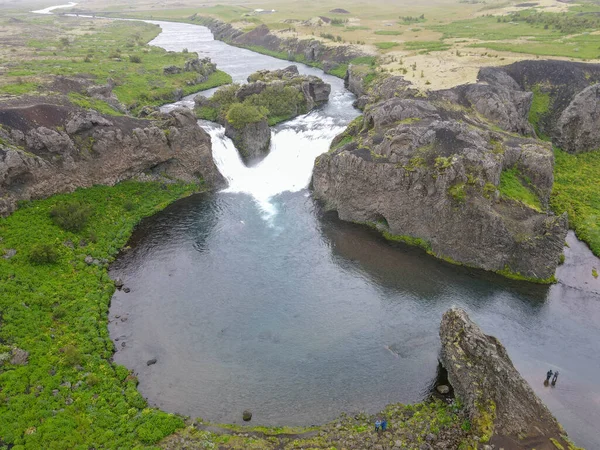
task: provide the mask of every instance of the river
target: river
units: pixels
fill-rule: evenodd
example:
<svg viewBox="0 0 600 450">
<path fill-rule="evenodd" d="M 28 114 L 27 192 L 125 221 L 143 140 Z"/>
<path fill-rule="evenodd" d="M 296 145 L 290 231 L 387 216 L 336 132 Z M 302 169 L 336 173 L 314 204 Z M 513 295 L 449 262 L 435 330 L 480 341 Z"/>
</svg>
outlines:
<svg viewBox="0 0 600 450">
<path fill-rule="evenodd" d="M 186 198 L 142 223 L 110 272 L 124 279 L 131 292 L 116 291 L 110 311 L 110 331 L 116 345 L 115 361 L 134 370 L 140 379 L 139 389 L 151 404 L 166 410 L 219 422 L 240 423 L 243 409 L 253 410 L 253 424 L 284 425 L 312 425 L 331 420 L 344 411 L 377 411 L 389 403 L 422 401 L 436 375 L 439 348 L 438 327 L 443 312 L 453 305 L 463 306 L 486 333 L 496 335 L 507 348 L 516 366 L 578 444 L 591 449 L 600 447 L 597 428 L 600 423 L 600 281 L 591 277 L 592 266 L 600 268 L 599 260 L 570 233 L 565 264 L 558 269 L 559 284 L 544 286 L 506 280 L 496 275 L 451 265 L 431 258 L 418 249 L 388 243 L 375 232 L 322 213 L 307 189 L 315 156 L 327 150 L 331 141 L 359 112 L 352 107 L 353 98 L 340 80 L 299 64 L 300 72 L 319 75 L 332 85 L 331 101 L 323 108 L 274 128 L 271 154 L 257 166 L 246 168 L 220 126 L 200 122 L 212 136 L 214 159 L 230 185 L 225 191 Z M 240 83 L 255 70 L 281 68 L 291 63 L 216 42 L 208 29 L 196 25 L 151 21 L 161 26 L 162 32 L 151 44 L 175 51 L 188 50 L 210 58 Z M 561 371 L 556 388 L 544 388 L 542 382 L 548 368 Z M 158 359 L 153 366 L 145 363 L 152 358 Z"/>
</svg>

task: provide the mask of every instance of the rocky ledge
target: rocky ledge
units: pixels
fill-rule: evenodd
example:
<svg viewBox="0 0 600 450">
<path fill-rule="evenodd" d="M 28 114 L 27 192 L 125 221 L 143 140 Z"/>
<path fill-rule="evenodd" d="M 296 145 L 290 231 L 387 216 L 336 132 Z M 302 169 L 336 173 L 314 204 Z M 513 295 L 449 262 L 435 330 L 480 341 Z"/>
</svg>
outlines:
<svg viewBox="0 0 600 450">
<path fill-rule="evenodd" d="M 548 409 L 540 400 L 515 368 L 503 345 L 495 337 L 486 335 L 481 330 L 468 316 L 464 310 L 453 308 L 444 314 L 441 322 L 440 335 L 442 345 L 441 360 L 448 373 L 448 378 L 454 389 L 455 395 L 460 399 L 468 413 L 474 432 L 482 443 L 489 443 L 497 448 L 551 450 L 573 448 L 565 432 Z"/>
<path fill-rule="evenodd" d="M 199 94 L 195 99 L 197 117 L 218 122 L 225 127 L 226 135 L 232 139 L 246 164 L 254 163 L 268 154 L 270 144 L 271 132 L 269 126 L 305 113 L 328 102 L 331 86 L 316 76 L 300 75 L 296 66 L 292 65 L 284 69 L 271 71 L 265 70 L 254 73 L 248 77 L 248 83 L 243 85 L 234 84 L 222 87 L 209 99 Z"/>
<path fill-rule="evenodd" d="M 514 89 L 533 92 L 536 100 L 529 116 L 540 137 L 551 139 L 555 145 L 570 153 L 578 153 L 600 149 L 600 64 L 594 64 L 547 60 L 548 61 L 522 61 L 503 67 L 482 69 L 479 74 L 479 80 L 495 83 L 501 78 L 504 84 Z"/>
<path fill-rule="evenodd" d="M 52 195 L 98 184 L 110 185 L 131 178 L 170 180 L 174 179 L 189 182 L 205 181 L 211 187 L 225 185 L 224 181 L 212 159 L 210 136 L 197 125 L 196 119 L 189 109 L 179 108 L 167 114 L 153 113 L 154 120 L 145 120 L 122 116 L 106 116 L 93 111 L 55 104 L 38 104 L 0 108 L 0 215 L 7 215 L 15 209 L 18 201 L 47 197 Z"/>
<path fill-rule="evenodd" d="M 359 106 L 364 107 L 364 114 L 352 123 L 345 132 L 334 140 L 330 152 L 319 157 L 315 163 L 312 182 L 315 197 L 322 200 L 326 209 L 337 211 L 341 219 L 376 226 L 389 238 L 419 245 L 432 254 L 448 261 L 497 272 L 510 277 L 546 282 L 552 281 L 563 249 L 567 228 L 567 215 L 555 216 L 547 207 L 552 188 L 554 158 L 551 145 L 530 137 L 534 132 L 527 119 L 533 95 L 500 82 L 466 85 L 448 90 L 426 93 L 420 92 L 402 77 L 389 77 L 375 81 L 359 99 Z"/>
</svg>

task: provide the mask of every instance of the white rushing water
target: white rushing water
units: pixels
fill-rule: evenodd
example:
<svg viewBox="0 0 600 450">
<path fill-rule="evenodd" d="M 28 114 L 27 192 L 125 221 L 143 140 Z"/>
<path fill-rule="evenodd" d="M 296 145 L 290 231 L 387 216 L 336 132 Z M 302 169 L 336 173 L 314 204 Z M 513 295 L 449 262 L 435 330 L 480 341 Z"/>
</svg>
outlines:
<svg viewBox="0 0 600 450">
<path fill-rule="evenodd" d="M 212 137 L 213 157 L 217 166 L 229 183 L 226 192 L 249 194 L 254 198 L 261 210 L 265 219 L 270 219 L 278 212 L 272 201 L 273 197 L 284 192 L 296 192 L 306 188 L 310 181 L 315 158 L 328 150 L 331 140 L 338 134 L 343 131 L 343 127 L 335 125 L 333 119 L 312 113 L 289 122 L 273 131 L 270 154 L 255 166 L 247 167 L 242 161 L 231 140 L 224 135 L 224 128 L 203 124 Z"/>
<path fill-rule="evenodd" d="M 69 2 L 71 3 L 61 5 L 53 6 L 44 9 L 32 11 L 33 13 L 42 14 L 52 14 L 52 11 L 63 8 L 69 8 L 74 6 L 78 4 L 74 2 Z"/>
</svg>

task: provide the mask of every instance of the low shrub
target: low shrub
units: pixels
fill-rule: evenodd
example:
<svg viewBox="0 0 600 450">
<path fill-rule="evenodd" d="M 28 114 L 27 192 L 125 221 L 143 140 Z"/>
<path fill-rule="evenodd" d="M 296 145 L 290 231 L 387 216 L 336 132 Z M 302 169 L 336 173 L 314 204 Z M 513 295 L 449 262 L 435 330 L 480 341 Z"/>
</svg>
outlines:
<svg viewBox="0 0 600 450">
<path fill-rule="evenodd" d="M 88 205 L 79 201 L 67 201 L 58 203 L 51 211 L 50 215 L 54 223 L 65 230 L 77 233 L 84 229 L 87 223 L 92 211 L 91 207 Z"/>
<path fill-rule="evenodd" d="M 51 264 L 57 262 L 58 258 L 58 253 L 56 249 L 53 245 L 49 244 L 35 244 L 31 249 L 29 258 L 32 263 L 37 264 Z"/>
</svg>

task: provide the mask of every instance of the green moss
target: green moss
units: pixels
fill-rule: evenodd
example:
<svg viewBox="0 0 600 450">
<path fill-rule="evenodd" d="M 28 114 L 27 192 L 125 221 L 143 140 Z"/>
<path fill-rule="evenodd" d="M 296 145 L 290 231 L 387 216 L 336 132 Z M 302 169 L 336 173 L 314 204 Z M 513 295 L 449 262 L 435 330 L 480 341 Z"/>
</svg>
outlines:
<svg viewBox="0 0 600 450">
<path fill-rule="evenodd" d="M 71 92 L 68 96 L 72 104 L 88 110 L 94 110 L 100 112 L 101 114 L 118 116 L 123 114 L 113 108 L 107 103 L 101 100 L 89 97 L 79 93 Z"/>
<path fill-rule="evenodd" d="M 562 446 L 558 440 L 554 438 L 550 438 L 550 440 L 555 447 L 559 450 L 565 450 L 563 444 Z"/>
<path fill-rule="evenodd" d="M 551 105 L 551 99 L 549 94 L 542 91 L 541 85 L 536 85 L 532 87 L 533 97 L 532 104 L 529 113 L 529 122 L 533 125 L 537 135 L 542 139 L 549 140 L 549 138 L 542 133 L 539 126 L 540 122 L 549 112 Z"/>
<path fill-rule="evenodd" d="M 464 202 L 466 198 L 466 194 L 465 183 L 460 182 L 462 183 L 459 183 L 455 184 L 448 188 L 448 194 L 456 201 L 460 203 Z"/>
<path fill-rule="evenodd" d="M 19 96 L 17 95 L 31 94 L 37 91 L 39 87 L 38 83 L 28 82 L 14 82 L 16 83 L 4 85 L 0 87 L 0 93 L 5 94 L 14 95 Z"/>
<path fill-rule="evenodd" d="M 503 170 L 500 179 L 499 190 L 502 196 L 516 201 L 528 206 L 538 211 L 542 211 L 542 206 L 538 197 L 523 181 L 525 178 L 516 167 Z"/>
<path fill-rule="evenodd" d="M 326 73 L 328 73 L 337 77 L 340 78 L 344 79 L 346 75 L 348 68 L 348 64 L 340 64 L 335 67 L 335 68 L 331 69 Z"/>
<path fill-rule="evenodd" d="M 345 135 L 340 141 L 335 144 L 332 143 L 330 150 L 335 150 L 344 146 L 350 143 L 354 140 L 354 137 L 350 135 Z"/>
<path fill-rule="evenodd" d="M 480 437 L 480 442 L 485 443 L 489 442 L 493 434 L 494 428 L 494 424 L 496 417 L 496 404 L 490 399 L 485 402 L 475 403 L 478 413 L 472 421 L 472 425 L 476 434 Z"/>
<path fill-rule="evenodd" d="M 382 234 L 384 238 L 390 241 L 404 243 L 413 246 L 419 247 L 423 249 L 428 252 L 432 251 L 430 243 L 423 239 L 410 236 L 406 235 L 393 235 L 387 231 L 383 231 Z"/>
<path fill-rule="evenodd" d="M 593 268 L 592 271 L 592 275 L 594 278 L 598 278 L 599 274 L 598 275 L 598 270 L 595 268 Z"/>
<path fill-rule="evenodd" d="M 559 214 L 567 212 L 569 217 L 569 225 L 576 233 L 579 239 L 587 243 L 594 254 L 600 257 L 600 176 L 600 151 L 589 152 L 576 155 L 569 154 L 559 149 L 555 149 L 554 184 L 550 203 L 553 210 Z"/>
<path fill-rule="evenodd" d="M 538 284 L 553 284 L 557 282 L 556 277 L 552 276 L 548 278 L 543 279 L 531 277 L 526 276 L 516 272 L 511 271 L 507 266 L 504 269 L 496 271 L 496 273 L 510 279 L 522 281 L 532 282 Z"/>
<path fill-rule="evenodd" d="M 196 185 L 126 182 L 113 187 L 98 186 L 43 200 L 23 203 L 10 217 L 0 219 L 1 248 L 16 248 L 17 254 L 9 260 L 0 257 L 0 310 L 2 314 L 0 342 L 29 351 L 29 363 L 24 366 L 3 366 L 0 370 L 2 393 L 0 412 L 0 433 L 2 444 L 19 448 L 132 448 L 153 444 L 183 425 L 182 418 L 147 407 L 127 369 L 112 362 L 113 348 L 107 329 L 107 314 L 114 287 L 105 266 L 87 265 L 83 259 L 88 255 L 100 260 L 112 260 L 127 241 L 133 229 L 140 219 L 156 212 L 175 200 L 198 190 Z M 62 229 L 53 222 L 50 213 L 60 202 L 80 202 L 92 206 L 88 223 L 81 231 L 73 232 Z M 44 245 L 51 245 L 57 255 L 53 263 L 32 264 L 29 259 L 31 250 Z M 66 381 L 77 387 L 68 389 L 60 386 Z M 74 247 L 63 245 L 67 241 L 75 243 Z"/>
</svg>

